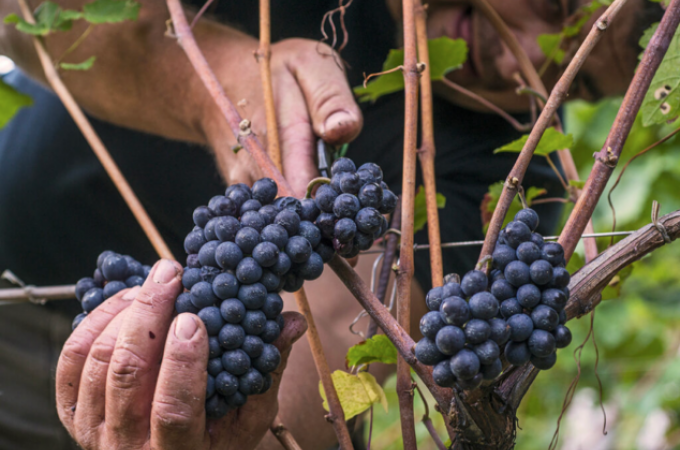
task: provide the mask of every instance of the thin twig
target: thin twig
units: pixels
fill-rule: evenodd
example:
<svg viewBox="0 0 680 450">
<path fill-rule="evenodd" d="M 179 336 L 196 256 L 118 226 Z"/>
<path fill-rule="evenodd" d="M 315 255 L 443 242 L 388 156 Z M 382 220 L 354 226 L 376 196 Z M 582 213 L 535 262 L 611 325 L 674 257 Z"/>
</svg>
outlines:
<svg viewBox="0 0 680 450">
<path fill-rule="evenodd" d="M 627 0 L 615 0 L 595 24 L 572 60 L 550 94 L 545 106 L 529 136 L 512 169 L 504 186 L 496 208 L 493 214 L 487 233 L 485 242 L 480 255 L 480 259 L 491 254 L 495 246 L 497 238 L 510 205 L 525 174 L 534 152 L 543 134 L 553 120 L 553 116 L 568 94 L 569 87 L 588 56 L 599 41 L 608 24 L 615 18 Z M 584 222 L 584 228 L 590 217 L 589 215 Z"/>
<path fill-rule="evenodd" d="M 190 28 L 193 29 L 196 24 L 201 17 L 202 17 L 213 2 L 215 0 L 207 0 L 198 12 L 194 17 L 191 23 Z"/>
<path fill-rule="evenodd" d="M 294 295 L 297 305 L 298 311 L 306 318 L 308 325 L 307 336 L 314 362 L 328 400 L 329 410 L 329 414 L 325 417 L 333 426 L 337 435 L 340 449 L 353 449 L 351 438 L 345 421 L 344 412 L 340 404 L 339 398 L 334 386 L 330 370 L 323 349 L 311 310 L 304 289 L 297 290 Z"/>
<path fill-rule="evenodd" d="M 382 265 L 380 271 L 378 286 L 376 292 L 376 296 L 380 302 L 384 304 L 393 264 L 395 260 L 397 252 L 399 236 L 394 233 L 388 233 L 385 238 L 386 243 Z M 391 228 L 400 228 L 401 222 L 401 199 L 397 203 L 397 207 L 392 215 Z M 366 339 L 369 339 L 377 333 L 378 327 L 377 323 L 370 317 L 368 329 L 366 335 Z"/>
<path fill-rule="evenodd" d="M 54 64 L 57 70 L 61 61 L 69 54 L 73 51 L 84 41 L 94 28 L 94 24 L 90 23 L 86 29 L 74 42 L 57 60 Z"/>
<path fill-rule="evenodd" d="M 411 283 L 414 272 L 414 203 L 415 197 L 418 113 L 418 91 L 419 75 L 416 40 L 414 0 L 402 0 L 403 16 L 404 62 L 403 68 L 405 108 L 402 184 L 401 234 L 400 261 L 397 277 L 397 319 L 406 334 L 410 334 Z M 410 368 L 404 358 L 397 358 L 397 391 L 399 402 L 403 445 L 405 450 L 413 450 L 417 448 Z"/>
<path fill-rule="evenodd" d="M 286 450 L 302 450 L 302 448 L 297 442 L 291 433 L 288 429 L 283 423 L 278 414 L 271 425 L 270 430 L 284 448 Z"/>
<path fill-rule="evenodd" d="M 441 247 L 441 236 L 437 200 L 435 164 L 436 149 L 434 135 L 433 102 L 427 31 L 427 12 L 420 0 L 415 0 L 415 21 L 417 40 L 417 46 L 419 62 L 425 66 L 420 79 L 421 125 L 421 144 L 418 154 L 421 165 L 421 170 L 424 181 L 428 231 L 428 240 L 431 246 L 430 259 L 432 286 L 437 287 L 443 285 L 443 265 Z"/>
<path fill-rule="evenodd" d="M 425 408 L 425 412 L 421 420 L 425 426 L 436 445 L 439 450 L 447 450 L 446 447 L 439 436 L 429 416 L 429 406 L 427 401 L 417 383 L 415 380 L 412 380 L 413 386 L 418 393 L 423 403 Z"/>
<path fill-rule="evenodd" d="M 550 198 L 545 198 L 532 200 L 531 204 L 532 206 L 540 204 L 555 203 L 565 203 L 563 204 L 569 203 L 569 200 L 564 198 L 558 197 L 552 197 Z"/>
<path fill-rule="evenodd" d="M 623 146 L 628 136 L 647 91 L 656 72 L 664 57 L 680 21 L 680 0 L 672 0 L 669 5 L 660 24 L 649 43 L 631 84 L 628 89 L 611 130 L 600 152 L 596 153 L 594 164 L 581 196 L 575 206 L 563 230 L 559 241 L 565 249 L 565 257 L 568 261 L 574 251 L 579 238 L 584 231 L 598 201 L 605 188 L 607 182 L 611 176 L 620 156 Z"/>
<path fill-rule="evenodd" d="M 380 72 L 372 73 L 366 76 L 364 73 L 364 76 L 363 87 L 366 88 L 368 82 L 371 78 L 380 76 L 404 70 L 404 66 L 402 64 L 391 69 L 386 70 Z"/>
<path fill-rule="evenodd" d="M 441 79 L 442 83 L 451 88 L 479 103 L 508 122 L 514 129 L 520 132 L 524 132 L 530 130 L 534 124 L 523 124 L 518 121 L 511 115 L 490 101 L 475 93 L 444 77 Z"/>
<path fill-rule="evenodd" d="M 46 286 L 42 287 L 28 286 L 17 288 L 0 289 L 0 305 L 28 302 L 37 303 L 43 303 L 49 300 L 60 300 L 75 299 L 75 285 L 63 285 L 59 286 Z"/>
<path fill-rule="evenodd" d="M 612 199 L 612 194 L 618 185 L 628 167 L 634 160 L 650 151 L 660 145 L 664 143 L 677 134 L 680 130 L 680 128 L 677 128 L 664 137 L 652 144 L 629 159 L 623 167 L 615 182 L 608 192 L 608 200 L 612 213 L 612 231 L 615 231 L 616 227 L 616 214 Z M 613 245 L 613 236 L 609 244 Z"/>
<path fill-rule="evenodd" d="M 33 36 L 32 40 L 49 84 L 60 99 L 87 141 L 138 222 L 157 253 L 161 258 L 174 259 L 172 253 L 146 211 L 89 121 L 57 73 L 54 63 L 46 49 L 41 38 Z M 18 0 L 24 19 L 31 24 L 35 24 L 35 20 L 26 0 Z"/>
<path fill-rule="evenodd" d="M 260 14 L 260 45 L 255 57 L 259 63 L 261 80 L 264 98 L 267 136 L 267 150 L 270 156 L 278 170 L 283 174 L 278 127 L 271 76 L 271 45 L 270 0 L 260 0 L 259 4 Z"/>
</svg>

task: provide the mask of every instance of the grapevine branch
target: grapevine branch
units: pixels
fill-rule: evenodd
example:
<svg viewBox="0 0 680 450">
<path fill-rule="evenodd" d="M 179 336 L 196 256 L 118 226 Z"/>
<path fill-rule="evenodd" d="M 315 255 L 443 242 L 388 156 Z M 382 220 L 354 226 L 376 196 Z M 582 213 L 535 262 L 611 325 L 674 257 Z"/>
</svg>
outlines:
<svg viewBox="0 0 680 450">
<path fill-rule="evenodd" d="M 476 5 L 492 24 L 518 61 L 520 69 L 530 86 L 529 91 L 535 93 L 537 97 L 541 99 L 542 104 L 546 103 L 545 99 L 548 97 L 547 91 L 539 75 L 522 47 L 512 32 L 500 16 L 486 0 L 475 0 Z M 579 181 L 579 174 L 569 149 L 562 149 L 557 152 L 562 167 L 568 180 Z M 598 253 L 595 239 L 588 239 L 584 241 L 586 261 L 594 259 Z M 553 113 L 551 116 L 557 123 L 556 127 L 558 131 L 563 132 L 558 116 Z M 577 199 L 580 195 L 580 190 L 572 188 L 570 193 Z M 594 227 L 589 220 L 587 232 L 594 233 Z M 561 174 L 552 166 L 557 175 L 561 179 Z M 566 190 L 570 190 L 568 185 Z"/>
<path fill-rule="evenodd" d="M 0 305 L 14 303 L 22 303 L 28 301 L 37 303 L 41 303 L 47 300 L 63 300 L 75 298 L 75 285 L 46 286 L 42 287 L 28 286 L 17 288 L 0 289 Z"/>
<path fill-rule="evenodd" d="M 424 68 L 420 81 L 421 121 L 421 146 L 418 152 L 424 184 L 426 203 L 428 234 L 428 239 L 430 246 L 430 259 L 432 283 L 433 287 L 441 286 L 443 279 L 443 266 L 441 246 L 441 238 L 438 209 L 436 198 L 436 185 L 435 162 L 436 149 L 435 145 L 432 90 L 426 20 L 427 16 L 426 10 L 420 0 L 415 0 L 415 21 L 417 40 L 418 57 Z"/>
<path fill-rule="evenodd" d="M 398 236 L 394 233 L 388 233 L 384 238 L 386 242 L 382 264 L 379 277 L 378 286 L 376 292 L 376 296 L 381 303 L 384 303 L 392 270 L 392 266 L 396 256 L 398 247 Z M 390 227 L 394 229 L 399 229 L 401 225 L 401 200 L 399 199 L 397 206 L 392 216 Z M 369 339 L 377 333 L 378 327 L 377 323 L 370 317 L 366 338 Z"/>
<path fill-rule="evenodd" d="M 302 449 L 288 429 L 283 423 L 278 414 L 271 425 L 270 430 L 284 448 L 286 450 L 302 450 Z"/>
<path fill-rule="evenodd" d="M 259 64 L 265 106 L 265 110 L 267 137 L 267 150 L 270 156 L 278 170 L 283 173 L 281 157 L 279 136 L 273 91 L 271 73 L 271 45 L 270 4 L 269 0 L 260 0 L 259 5 L 260 23 L 259 21 L 260 35 L 260 45 L 256 54 L 256 58 Z"/>
<path fill-rule="evenodd" d="M 521 184 L 534 152 L 543 134 L 551 123 L 557 110 L 566 98 L 570 86 L 588 56 L 601 38 L 608 25 L 620 11 L 627 0 L 615 0 L 596 22 L 580 47 L 551 92 L 543 109 L 503 187 L 502 192 L 490 223 L 483 248 L 480 255 L 480 259 L 491 254 L 495 246 L 504 218 L 517 191 L 517 187 Z M 590 218 L 590 215 L 585 218 L 584 227 Z M 587 198 L 589 195 L 581 195 L 581 199 Z"/>
<path fill-rule="evenodd" d="M 587 221 L 592 215 L 595 207 L 604 189 L 616 166 L 624 144 L 632 127 L 645 95 L 658 68 L 664 57 L 680 21 L 680 0 L 672 0 L 669 5 L 660 24 L 649 43 L 638 68 L 625 96 L 616 118 L 608 136 L 600 152 L 594 155 L 595 161 L 589 177 L 583 190 L 583 194 L 577 202 L 561 234 L 559 242 L 565 248 L 565 259 L 569 260 L 574 251 L 579 238 L 584 231 Z"/>
<path fill-rule="evenodd" d="M 179 0 L 166 0 L 172 19 L 174 30 L 177 40 L 230 126 L 234 135 L 242 146 L 246 149 L 267 176 L 273 179 L 277 184 L 282 195 L 295 195 L 293 190 L 262 147 L 260 143 L 250 130 L 250 123 L 246 120 L 242 120 L 234 105 L 226 95 L 223 89 L 199 48 L 186 19 L 185 13 Z M 332 380 L 331 374 L 305 292 L 302 288 L 294 294 L 299 311 L 306 317 L 308 325 L 307 335 L 314 361 L 327 397 L 330 412 L 327 418 L 331 422 L 337 437 L 341 449 L 352 449 L 351 437 L 344 418 L 344 413 Z"/>
<path fill-rule="evenodd" d="M 414 272 L 414 209 L 416 174 L 419 69 L 417 57 L 414 0 L 402 0 L 403 16 L 404 61 L 403 68 L 405 107 L 403 160 L 402 183 L 401 234 L 400 260 L 397 278 L 397 319 L 404 332 L 410 334 L 411 283 Z M 402 436 L 404 449 L 412 450 L 417 448 L 410 368 L 405 358 L 397 358 L 397 378 L 396 385 L 399 402 Z M 434 179 L 433 172 L 430 178 Z"/>
<path fill-rule="evenodd" d="M 55 64 L 47 51 L 41 38 L 37 36 L 32 36 L 32 40 L 44 71 L 47 80 L 80 130 L 126 203 L 157 253 L 161 258 L 174 259 L 172 253 L 143 206 L 85 115 L 61 79 L 56 69 Z M 35 24 L 34 16 L 25 0 L 18 0 L 24 19 L 31 24 Z"/>
</svg>

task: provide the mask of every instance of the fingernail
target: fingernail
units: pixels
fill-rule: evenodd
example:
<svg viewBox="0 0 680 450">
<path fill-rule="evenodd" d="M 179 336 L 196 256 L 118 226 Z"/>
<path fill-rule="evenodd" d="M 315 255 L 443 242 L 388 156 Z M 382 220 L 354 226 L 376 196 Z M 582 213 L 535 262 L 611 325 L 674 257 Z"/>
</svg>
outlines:
<svg viewBox="0 0 680 450">
<path fill-rule="evenodd" d="M 196 321 L 192 315 L 192 314 L 185 313 L 178 316 L 176 325 L 175 330 L 175 334 L 179 341 L 187 341 L 191 340 L 195 333 L 198 327 Z"/>
<path fill-rule="evenodd" d="M 137 297 L 136 296 L 140 289 L 140 286 L 135 286 L 129 290 L 123 295 L 122 299 L 125 300 L 133 300 Z"/>
<path fill-rule="evenodd" d="M 348 122 L 350 122 L 354 120 L 351 114 L 346 111 L 337 111 L 327 118 L 324 124 L 324 134 L 330 131 L 332 131 L 343 126 Z"/>
<path fill-rule="evenodd" d="M 163 259 L 157 263 L 154 273 L 153 279 L 155 283 L 162 284 L 166 284 L 176 277 L 177 271 L 175 265 L 171 260 Z"/>
</svg>

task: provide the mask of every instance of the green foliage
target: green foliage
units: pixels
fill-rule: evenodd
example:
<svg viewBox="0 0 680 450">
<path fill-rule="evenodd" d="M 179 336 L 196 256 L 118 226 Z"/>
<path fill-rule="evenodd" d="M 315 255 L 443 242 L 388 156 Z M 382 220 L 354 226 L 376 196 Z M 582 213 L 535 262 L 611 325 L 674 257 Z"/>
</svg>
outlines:
<svg viewBox="0 0 680 450">
<path fill-rule="evenodd" d="M 133 0 L 95 0 L 94 2 L 83 5 L 83 11 L 65 10 L 55 3 L 50 1 L 43 2 L 36 8 L 34 15 L 36 23 L 32 25 L 15 14 L 10 14 L 3 19 L 5 24 L 14 24 L 19 31 L 36 36 L 45 36 L 54 32 L 67 31 L 72 28 L 74 20 L 82 19 L 93 25 L 107 23 L 115 23 L 130 20 L 137 20 L 139 14 L 140 4 Z M 80 63 L 59 63 L 59 68 L 66 70 L 74 70 L 83 71 L 91 68 L 97 57 L 93 56 Z M 74 50 L 81 42 L 76 40 L 76 45 L 69 49 L 67 53 Z"/>
<path fill-rule="evenodd" d="M 487 230 L 490 218 L 496 207 L 502 191 L 504 182 L 500 181 L 490 186 L 482 206 L 487 214 L 488 220 L 484 220 L 483 229 L 485 234 Z M 523 207 L 518 196 L 515 196 L 506 215 L 503 225 L 503 227 L 512 220 L 517 212 Z M 533 200 L 537 197 L 543 195 L 547 192 L 545 189 L 534 187 L 529 187 L 525 192 L 525 198 L 528 206 L 531 206 Z"/>
<path fill-rule="evenodd" d="M 550 34 L 541 34 L 537 39 L 538 45 L 545 56 L 550 60 L 558 64 L 563 63 L 565 56 L 565 52 L 561 46 L 570 38 L 577 36 L 596 11 L 603 7 L 611 4 L 612 0 L 594 0 L 582 6 L 571 16 L 572 18 L 569 24 L 564 26 L 562 30 L 558 33 Z"/>
<path fill-rule="evenodd" d="M 660 124 L 677 119 L 680 106 L 680 72 L 677 67 L 680 62 L 680 31 L 676 31 L 665 56 L 655 75 L 643 101 L 641 109 L 644 126 Z M 659 24 L 655 24 L 646 31 L 640 41 L 642 47 L 646 48 Z"/>
<path fill-rule="evenodd" d="M 81 71 L 90 69 L 94 63 L 97 57 L 93 56 L 80 63 L 65 63 L 63 62 L 59 64 L 60 68 L 67 70 L 77 70 Z"/>
<path fill-rule="evenodd" d="M 332 379 L 340 401 L 346 420 L 352 419 L 351 418 L 368 410 L 373 404 L 380 403 L 386 412 L 388 411 L 388 403 L 383 389 L 377 381 L 374 376 L 366 372 L 360 372 L 356 375 L 338 370 L 332 373 Z M 323 406 L 326 411 L 329 411 L 327 400 L 321 381 L 319 383 L 319 391 L 323 401 Z"/>
<path fill-rule="evenodd" d="M 34 13 L 36 24 L 30 24 L 15 14 L 11 14 L 5 17 L 4 23 L 9 24 L 15 24 L 17 30 L 28 34 L 35 35 L 44 36 L 52 32 L 63 31 L 67 31 L 71 29 L 73 24 L 73 20 L 83 17 L 81 12 L 70 10 L 64 10 L 57 4 L 51 1 L 47 1 L 40 4 L 36 9 Z"/>
<path fill-rule="evenodd" d="M 93 24 L 114 23 L 130 20 L 135 21 L 138 17 L 140 4 L 132 0 L 96 0 L 83 6 L 84 19 Z"/>
<path fill-rule="evenodd" d="M 537 39 L 538 44 L 544 55 L 559 65 L 563 62 L 565 55 L 565 51 L 560 48 L 563 41 L 563 33 L 558 33 L 556 34 L 541 34 Z"/>
<path fill-rule="evenodd" d="M 585 185 L 585 181 L 579 180 L 569 180 L 568 184 L 579 189 L 583 189 Z"/>
<path fill-rule="evenodd" d="M 32 98 L 15 90 L 15 89 L 8 85 L 0 78 L 0 129 L 4 127 L 20 108 L 28 106 L 32 104 Z"/>
<path fill-rule="evenodd" d="M 420 186 L 415 197 L 414 206 L 414 233 L 418 232 L 424 227 L 427 222 L 427 210 L 425 192 L 424 187 Z M 444 195 L 437 192 L 436 197 L 437 209 L 444 209 L 446 204 L 446 199 Z"/>
<path fill-rule="evenodd" d="M 368 364 L 376 362 L 387 364 L 396 364 L 397 360 L 397 350 L 393 343 L 384 335 L 376 335 L 371 338 L 353 346 L 348 350 L 346 358 L 346 367 L 351 368 L 364 364 Z"/>
<path fill-rule="evenodd" d="M 573 137 L 569 134 L 565 135 L 558 131 L 553 127 L 551 127 L 546 129 L 534 152 L 534 155 L 542 156 L 546 156 L 554 151 L 569 148 L 573 145 Z M 520 138 L 495 150 L 494 153 L 507 152 L 521 152 L 528 139 L 529 135 L 525 134 Z"/>
<path fill-rule="evenodd" d="M 427 41 L 430 60 L 430 72 L 432 81 L 440 80 L 449 72 L 462 66 L 467 59 L 468 46 L 462 38 L 453 40 L 447 37 L 442 37 Z M 382 75 L 369 81 L 366 87 L 360 86 L 354 88 L 354 93 L 358 96 L 360 101 L 374 101 L 384 95 L 403 90 L 404 86 L 403 76 L 400 70 Z M 404 50 L 390 50 L 386 60 L 383 64 L 382 73 L 396 68 L 403 64 Z"/>
</svg>

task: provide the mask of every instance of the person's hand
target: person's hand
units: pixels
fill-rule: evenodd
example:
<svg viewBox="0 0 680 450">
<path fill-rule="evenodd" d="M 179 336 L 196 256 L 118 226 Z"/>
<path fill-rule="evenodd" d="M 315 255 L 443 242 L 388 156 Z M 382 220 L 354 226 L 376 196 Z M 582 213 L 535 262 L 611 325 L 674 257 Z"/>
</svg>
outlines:
<svg viewBox="0 0 680 450">
<path fill-rule="evenodd" d="M 316 141 L 319 136 L 330 144 L 337 145 L 349 142 L 357 136 L 363 124 L 362 116 L 345 76 L 340 57 L 327 46 L 314 41 L 301 39 L 288 39 L 272 45 L 271 71 L 275 105 L 279 127 L 280 143 L 284 175 L 291 184 L 297 195 L 304 194 L 308 182 L 318 175 L 316 160 Z M 222 81 L 227 95 L 237 106 L 242 116 L 251 120 L 253 131 L 264 145 L 266 141 L 266 125 L 262 91 L 258 63 L 252 55 L 257 49 L 257 41 L 239 43 L 240 52 L 221 59 L 213 54 L 210 61 L 216 74 Z M 203 128 L 214 150 L 221 171 L 229 183 L 243 182 L 249 184 L 262 176 L 261 170 L 245 150 L 235 154 L 232 148 L 236 142 L 223 117 L 214 105 L 206 105 Z"/>
<path fill-rule="evenodd" d="M 174 301 L 181 290 L 181 266 L 169 260 L 161 260 L 155 265 L 143 287 L 124 291 L 109 299 L 87 316 L 67 341 L 60 356 L 56 376 L 56 395 L 59 417 L 73 438 L 85 449 L 152 449 L 156 450 L 231 449 L 244 450 L 254 448 L 267 431 L 278 410 L 277 396 L 281 377 L 292 345 L 306 330 L 306 323 L 299 313 L 285 313 L 285 327 L 275 344 L 282 353 L 282 364 L 272 375 L 272 388 L 264 394 L 249 397 L 246 405 L 218 420 L 206 420 L 205 407 L 208 349 L 208 338 L 204 324 L 196 315 L 184 313 L 173 320 Z"/>
</svg>

